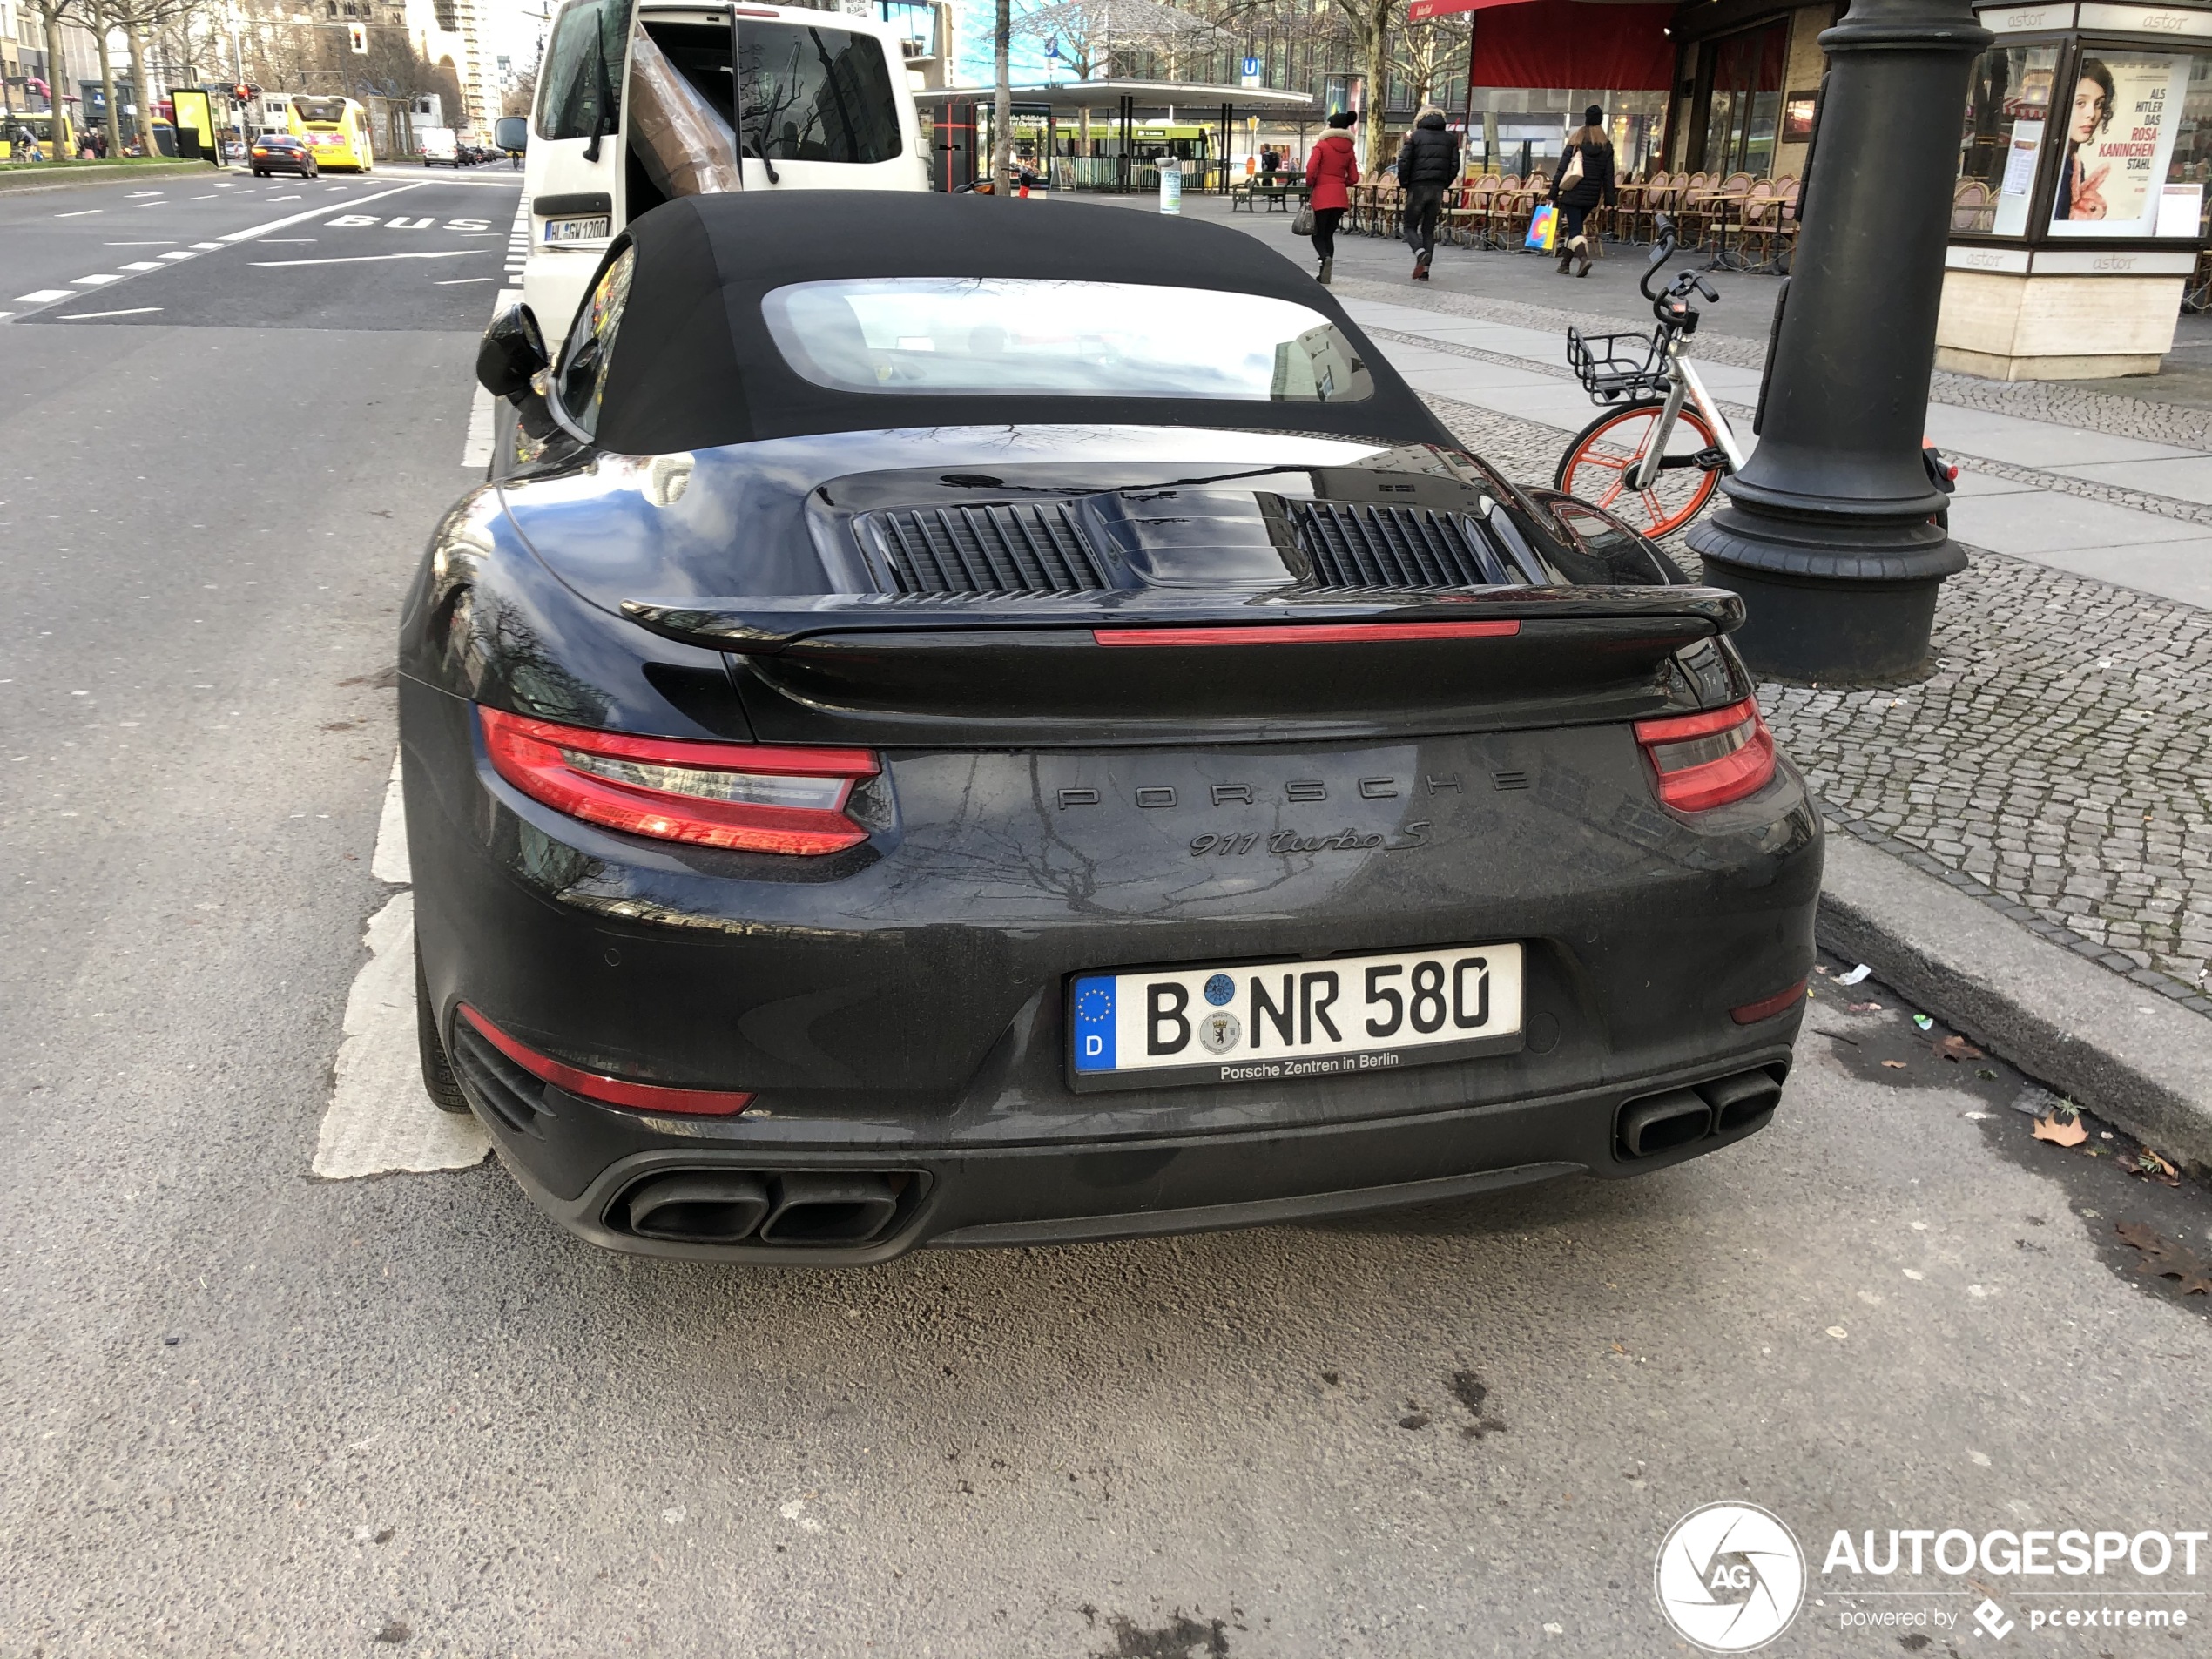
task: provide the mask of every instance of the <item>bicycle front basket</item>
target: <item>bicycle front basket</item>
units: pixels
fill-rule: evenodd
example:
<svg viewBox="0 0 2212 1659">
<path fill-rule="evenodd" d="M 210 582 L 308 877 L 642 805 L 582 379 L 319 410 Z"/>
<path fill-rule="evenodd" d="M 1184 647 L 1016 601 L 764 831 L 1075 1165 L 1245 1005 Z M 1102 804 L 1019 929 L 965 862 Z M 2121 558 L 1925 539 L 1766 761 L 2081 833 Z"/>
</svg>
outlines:
<svg viewBox="0 0 2212 1659">
<path fill-rule="evenodd" d="M 1612 401 L 1642 392 L 1663 392 L 1669 381 L 1663 365 L 1663 330 L 1655 329 L 1650 334 L 1628 334 L 1587 335 L 1570 327 L 1567 338 L 1567 357 L 1583 387 L 1594 400 Z"/>
</svg>

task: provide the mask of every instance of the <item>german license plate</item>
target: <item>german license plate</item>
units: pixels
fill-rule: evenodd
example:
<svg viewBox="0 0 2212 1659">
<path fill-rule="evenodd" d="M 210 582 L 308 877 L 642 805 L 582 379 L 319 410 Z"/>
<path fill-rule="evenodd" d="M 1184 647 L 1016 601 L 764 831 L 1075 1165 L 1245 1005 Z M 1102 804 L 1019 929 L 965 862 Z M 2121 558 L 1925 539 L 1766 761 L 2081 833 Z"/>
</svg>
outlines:
<svg viewBox="0 0 2212 1659">
<path fill-rule="evenodd" d="M 542 241 L 548 244 L 583 241 L 607 238 L 610 233 L 610 216 L 550 219 L 543 223 Z"/>
<path fill-rule="evenodd" d="M 1176 1083 L 1270 1082 L 1364 1074 L 1518 1049 L 1522 1046 L 1522 947 L 1504 943 L 1320 961 L 1076 976 L 1070 988 L 1071 1077 L 1076 1089 L 1147 1088 Z"/>
</svg>

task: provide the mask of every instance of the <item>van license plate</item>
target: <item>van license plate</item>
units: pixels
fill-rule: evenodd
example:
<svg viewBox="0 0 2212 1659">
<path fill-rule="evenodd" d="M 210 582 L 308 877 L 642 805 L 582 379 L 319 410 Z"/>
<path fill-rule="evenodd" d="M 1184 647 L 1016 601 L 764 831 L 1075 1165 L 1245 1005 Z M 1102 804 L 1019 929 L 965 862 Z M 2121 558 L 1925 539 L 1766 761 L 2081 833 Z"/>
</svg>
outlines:
<svg viewBox="0 0 2212 1659">
<path fill-rule="evenodd" d="M 543 223 L 543 241 L 548 244 L 574 242 L 605 239 L 610 234 L 610 219 L 608 215 L 583 218 L 549 219 Z"/>
<path fill-rule="evenodd" d="M 1522 946 L 1505 943 L 1338 959 L 1077 976 L 1069 986 L 1070 1080 L 1077 1090 L 1143 1088 L 1179 1083 L 1271 1082 L 1358 1075 L 1520 1049 L 1522 1046 Z"/>
</svg>

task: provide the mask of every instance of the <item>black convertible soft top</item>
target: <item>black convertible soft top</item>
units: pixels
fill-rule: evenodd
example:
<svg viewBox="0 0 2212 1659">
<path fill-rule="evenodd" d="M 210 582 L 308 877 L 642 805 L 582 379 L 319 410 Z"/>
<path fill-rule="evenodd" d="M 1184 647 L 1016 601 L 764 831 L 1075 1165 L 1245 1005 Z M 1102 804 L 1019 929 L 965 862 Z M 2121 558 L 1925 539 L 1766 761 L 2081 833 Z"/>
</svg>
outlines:
<svg viewBox="0 0 2212 1659">
<path fill-rule="evenodd" d="M 1359 333 L 1326 289 L 1282 256 L 1237 230 L 1132 209 L 1086 204 L 1000 202 L 987 197 L 900 192 L 773 190 L 678 198 L 638 218 L 625 234 L 637 249 L 629 296 L 616 336 L 596 437 L 618 454 L 662 454 L 782 436 L 893 428 L 1019 424 L 1151 424 L 1271 430 L 1457 447 L 1449 434 Z M 792 371 L 776 347 L 762 313 L 762 296 L 786 285 L 842 278 L 976 276 L 1149 284 L 1264 295 L 1305 305 L 1341 329 L 1366 363 L 1373 395 L 1355 401 L 1267 401 L 1182 398 L 852 393 L 820 386 Z"/>
</svg>

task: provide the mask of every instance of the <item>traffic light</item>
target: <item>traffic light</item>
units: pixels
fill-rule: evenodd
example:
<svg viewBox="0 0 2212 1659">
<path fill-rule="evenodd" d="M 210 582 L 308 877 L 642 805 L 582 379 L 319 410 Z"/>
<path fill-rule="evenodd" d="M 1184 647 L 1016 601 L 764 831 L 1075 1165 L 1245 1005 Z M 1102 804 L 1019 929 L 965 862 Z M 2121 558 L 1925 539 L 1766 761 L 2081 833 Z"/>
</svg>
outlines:
<svg viewBox="0 0 2212 1659">
<path fill-rule="evenodd" d="M 232 93 L 234 102 L 242 105 L 249 103 L 259 97 L 260 90 L 257 87 L 242 82 L 233 86 Z"/>
<path fill-rule="evenodd" d="M 355 54 L 366 54 L 368 49 L 366 25 L 355 23 L 347 25 L 350 50 Z"/>
</svg>

